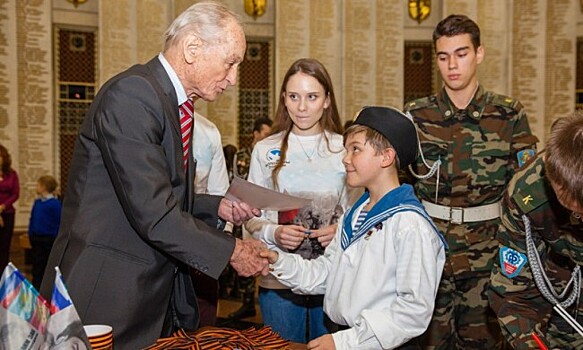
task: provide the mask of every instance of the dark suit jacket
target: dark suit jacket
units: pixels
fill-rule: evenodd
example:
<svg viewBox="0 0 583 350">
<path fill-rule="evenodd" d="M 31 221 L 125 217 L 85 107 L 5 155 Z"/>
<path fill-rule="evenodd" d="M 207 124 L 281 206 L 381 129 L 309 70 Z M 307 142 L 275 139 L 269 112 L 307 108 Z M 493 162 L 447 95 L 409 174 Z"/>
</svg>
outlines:
<svg viewBox="0 0 583 350">
<path fill-rule="evenodd" d="M 187 265 L 217 279 L 233 252 L 235 242 L 233 238 L 203 223 L 200 219 L 216 223 L 220 197 L 198 195 L 195 199 L 193 188 L 194 162 L 190 161 L 185 175 L 182 160 L 182 150 L 176 93 L 168 76 L 158 59 L 154 58 L 145 65 L 137 65 L 111 79 L 100 89 L 82 125 L 75 147 L 65 196 L 60 230 L 49 260 L 41 289 L 43 296 L 51 298 L 54 277 L 54 267 L 59 265 L 74 304 L 84 324 L 107 324 L 113 326 L 115 349 L 138 349 L 151 344 L 160 337 L 164 323 L 178 270 L 188 272 Z M 196 324 L 196 309 L 180 309 L 171 316 L 181 315 Z M 176 291 L 182 297 L 191 295 L 191 283 L 183 283 L 184 290 Z"/>
</svg>

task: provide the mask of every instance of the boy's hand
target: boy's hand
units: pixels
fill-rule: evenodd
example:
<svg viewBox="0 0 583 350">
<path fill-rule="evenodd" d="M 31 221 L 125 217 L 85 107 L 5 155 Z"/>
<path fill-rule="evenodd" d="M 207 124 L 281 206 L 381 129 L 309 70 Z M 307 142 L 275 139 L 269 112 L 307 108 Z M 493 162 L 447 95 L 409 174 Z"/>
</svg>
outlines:
<svg viewBox="0 0 583 350">
<path fill-rule="evenodd" d="M 327 247 L 333 239 L 335 235 L 337 228 L 337 224 L 333 224 L 320 229 L 311 231 L 310 238 L 317 238 L 320 243 L 323 247 Z"/>
<path fill-rule="evenodd" d="M 336 349 L 335 344 L 333 338 L 331 334 L 326 334 L 309 342 L 307 345 L 307 349 L 328 350 L 334 350 Z"/>
<path fill-rule="evenodd" d="M 277 245 L 283 248 L 290 250 L 296 249 L 307 236 L 306 229 L 301 226 L 297 225 L 281 225 L 276 228 L 274 235 Z"/>
<path fill-rule="evenodd" d="M 278 259 L 279 255 L 276 251 L 266 249 L 260 252 L 260 257 L 265 258 L 267 258 L 270 264 L 276 263 Z"/>
</svg>

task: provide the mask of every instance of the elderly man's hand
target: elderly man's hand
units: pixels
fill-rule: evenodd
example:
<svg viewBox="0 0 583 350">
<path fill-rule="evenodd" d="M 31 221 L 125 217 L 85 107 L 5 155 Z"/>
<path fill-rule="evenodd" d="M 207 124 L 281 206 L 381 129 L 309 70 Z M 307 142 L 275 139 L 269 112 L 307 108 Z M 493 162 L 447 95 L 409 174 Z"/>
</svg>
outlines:
<svg viewBox="0 0 583 350">
<path fill-rule="evenodd" d="M 240 276 L 247 277 L 260 275 L 267 275 L 269 272 L 269 262 L 267 258 L 260 256 L 260 253 L 266 249 L 265 245 L 259 241 L 254 239 L 246 239 L 244 240 L 236 239 L 236 243 L 235 248 L 230 260 L 230 263 Z"/>
<path fill-rule="evenodd" d="M 226 221 L 231 222 L 236 225 L 241 225 L 245 222 L 254 217 L 257 217 L 261 215 L 261 210 L 259 209 L 250 207 L 249 205 L 243 202 L 237 202 L 233 201 L 223 198 L 221 201 L 218 212 L 219 217 Z"/>
</svg>

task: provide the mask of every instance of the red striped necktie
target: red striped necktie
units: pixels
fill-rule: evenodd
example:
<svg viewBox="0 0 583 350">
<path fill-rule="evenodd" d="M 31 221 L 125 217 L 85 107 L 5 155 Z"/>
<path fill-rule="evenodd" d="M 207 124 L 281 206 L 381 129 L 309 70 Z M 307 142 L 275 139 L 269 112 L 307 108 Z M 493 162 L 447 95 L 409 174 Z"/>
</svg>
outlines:
<svg viewBox="0 0 583 350">
<path fill-rule="evenodd" d="M 180 106 L 180 120 L 182 140 L 184 168 L 186 172 L 188 161 L 188 155 L 190 136 L 192 132 L 194 109 L 193 102 L 189 99 Z"/>
</svg>

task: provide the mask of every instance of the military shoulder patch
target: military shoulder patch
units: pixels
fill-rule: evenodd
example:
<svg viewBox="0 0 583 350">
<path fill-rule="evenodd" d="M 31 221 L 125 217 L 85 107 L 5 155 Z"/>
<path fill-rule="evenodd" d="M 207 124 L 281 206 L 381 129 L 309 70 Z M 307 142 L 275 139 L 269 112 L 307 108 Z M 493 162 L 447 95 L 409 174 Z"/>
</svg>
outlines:
<svg viewBox="0 0 583 350">
<path fill-rule="evenodd" d="M 526 255 L 508 247 L 504 246 L 501 247 L 499 252 L 500 258 L 500 267 L 504 275 L 509 278 L 513 278 L 518 275 L 526 263 L 527 259 Z"/>
<path fill-rule="evenodd" d="M 534 157 L 536 153 L 534 149 L 524 149 L 518 152 L 517 151 L 517 156 L 518 166 L 521 167 L 530 159 Z"/>
<path fill-rule="evenodd" d="M 532 211 L 548 201 L 544 187 L 544 183 L 541 181 L 537 181 L 529 185 L 522 187 L 520 187 L 520 191 L 516 191 L 512 196 L 513 201 L 514 201 L 520 210 L 522 214 L 526 214 Z M 520 185 L 516 184 L 517 188 Z"/>
<path fill-rule="evenodd" d="M 435 104 L 435 100 L 432 95 L 431 96 L 425 97 L 414 100 L 410 102 L 406 103 L 404 110 L 406 111 L 410 111 L 415 110 L 426 108 Z"/>
<path fill-rule="evenodd" d="M 492 104 L 505 107 L 511 108 L 515 108 L 518 101 L 516 99 L 506 96 L 492 93 L 492 95 L 490 101 Z"/>
</svg>

